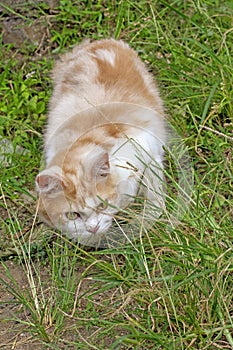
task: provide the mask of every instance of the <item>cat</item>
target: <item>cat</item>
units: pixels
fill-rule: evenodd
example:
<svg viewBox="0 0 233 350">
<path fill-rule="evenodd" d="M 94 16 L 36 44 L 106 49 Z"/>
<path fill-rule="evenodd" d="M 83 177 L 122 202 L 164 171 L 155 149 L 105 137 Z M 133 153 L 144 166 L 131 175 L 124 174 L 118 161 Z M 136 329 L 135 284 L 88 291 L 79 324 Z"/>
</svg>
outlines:
<svg viewBox="0 0 233 350">
<path fill-rule="evenodd" d="M 72 51 L 62 55 L 61 60 L 56 62 L 53 71 L 54 88 L 50 102 L 48 119 L 44 140 L 45 145 L 44 149 L 46 166 L 36 177 L 36 186 L 39 193 L 38 211 L 43 221 L 64 233 L 70 238 L 83 244 L 92 245 L 100 238 L 108 233 L 116 215 L 130 205 L 137 195 L 143 197 L 153 210 L 152 221 L 154 216 L 159 215 L 164 206 L 163 191 L 163 147 L 166 142 L 166 129 L 163 103 L 153 76 L 132 48 L 122 40 L 103 39 L 91 42 L 87 40 L 74 47 Z"/>
</svg>

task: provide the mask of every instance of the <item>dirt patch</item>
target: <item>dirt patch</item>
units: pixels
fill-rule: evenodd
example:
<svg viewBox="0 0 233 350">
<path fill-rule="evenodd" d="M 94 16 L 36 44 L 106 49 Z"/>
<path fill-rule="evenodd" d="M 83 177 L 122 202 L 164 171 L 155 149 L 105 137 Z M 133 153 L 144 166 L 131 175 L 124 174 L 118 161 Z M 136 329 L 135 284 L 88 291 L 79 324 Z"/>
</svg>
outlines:
<svg viewBox="0 0 233 350">
<path fill-rule="evenodd" d="M 102 326 L 98 320 L 100 314 L 101 320 L 107 323 L 109 319 L 115 317 L 113 313 L 118 314 L 118 307 L 113 308 L 113 304 L 122 302 L 120 292 L 116 290 L 104 290 L 102 283 L 97 283 L 89 276 L 83 277 L 86 267 L 78 265 L 74 272 L 75 280 L 77 283 L 73 291 L 67 289 L 67 298 L 71 292 L 71 306 L 69 311 L 62 310 L 64 317 L 62 327 L 57 336 L 55 324 L 56 320 L 50 319 L 49 312 L 47 317 L 44 316 L 42 321 L 44 333 L 39 331 L 39 323 L 33 328 L 36 321 L 33 311 L 33 291 L 26 265 L 22 265 L 11 261 L 6 261 L 0 269 L 0 349 L 8 350 L 13 349 L 20 350 L 65 349 L 74 349 L 79 345 L 87 343 L 86 348 L 82 346 L 80 349 L 89 349 L 88 343 L 97 344 L 102 349 L 108 349 L 116 335 L 126 335 L 125 329 L 113 329 L 100 339 L 98 337 L 98 333 L 102 331 Z M 32 274 L 37 292 L 38 300 L 41 300 L 40 289 L 43 290 L 43 297 L 47 302 L 46 308 L 51 311 L 49 304 L 53 303 L 52 299 L 57 290 L 57 285 L 54 289 L 54 282 L 51 276 L 51 268 L 48 266 L 41 267 L 40 263 L 36 263 Z M 21 296 L 26 296 L 28 303 L 27 308 Z M 92 308 L 92 315 L 96 315 L 91 317 L 91 313 L 90 308 Z M 93 269 L 90 274 L 96 273 Z M 58 300 L 53 300 L 56 305 Z M 64 271 L 63 277 L 66 278 Z"/>
<path fill-rule="evenodd" d="M 2 39 L 4 44 L 12 44 L 14 49 L 24 50 L 27 44 L 34 46 L 35 50 L 34 53 L 41 56 L 46 54 L 49 49 L 50 43 L 50 30 L 51 24 L 50 20 L 52 20 L 54 8 L 59 4 L 59 0 L 53 0 L 41 1 L 37 0 L 26 4 L 27 8 L 25 6 L 25 1 L 21 0 L 6 0 L 0 4 L 0 23 L 3 35 Z M 44 7 L 42 12 L 39 16 L 38 9 L 40 6 Z M 27 10 L 29 6 L 30 10 Z"/>
<path fill-rule="evenodd" d="M 54 333 L 54 329 L 53 325 L 48 323 L 44 328 L 45 334 L 38 334 L 39 326 L 33 330 L 33 323 L 35 320 L 30 309 L 33 305 L 28 304 L 28 308 L 25 306 L 25 301 L 20 302 L 20 295 L 28 297 L 29 302 L 33 292 L 27 276 L 26 267 L 14 262 L 8 261 L 4 263 L 5 267 L 0 266 L 0 345 L 0 349 L 8 350 L 12 349 L 21 350 L 33 350 L 51 349 L 51 347 L 46 346 L 46 342 L 53 344 Z M 52 283 L 50 277 L 49 270 L 45 268 L 41 269 L 37 264 L 34 269 L 39 271 L 41 284 L 46 285 L 45 296 L 46 298 L 46 290 L 49 291 Z M 65 331 L 65 336 L 66 342 L 71 342 L 75 340 L 72 332 Z M 58 349 L 72 349 L 65 345 L 61 344 Z M 66 322 L 65 329 L 69 328 L 69 322 Z M 33 278 L 36 280 L 35 272 Z"/>
<path fill-rule="evenodd" d="M 15 286 L 13 282 L 17 283 L 17 288 L 23 292 L 28 289 L 28 282 L 25 273 L 22 268 L 17 264 L 11 261 L 7 261 L 4 263 L 5 267 L 0 266 L 0 279 L 2 283 L 0 285 L 0 338 L 1 340 L 0 345 L 0 349 L 6 349 L 4 350 L 13 349 L 21 350 L 28 349 L 28 350 L 32 349 L 31 335 L 27 331 L 27 325 L 17 321 L 17 319 L 24 321 L 27 319 L 22 314 L 22 305 L 19 304 L 16 297 L 14 297 L 12 293 Z M 34 342 L 33 347 L 36 350 L 41 349 L 41 344 L 37 346 Z M 17 291 L 15 289 L 15 294 Z"/>
</svg>

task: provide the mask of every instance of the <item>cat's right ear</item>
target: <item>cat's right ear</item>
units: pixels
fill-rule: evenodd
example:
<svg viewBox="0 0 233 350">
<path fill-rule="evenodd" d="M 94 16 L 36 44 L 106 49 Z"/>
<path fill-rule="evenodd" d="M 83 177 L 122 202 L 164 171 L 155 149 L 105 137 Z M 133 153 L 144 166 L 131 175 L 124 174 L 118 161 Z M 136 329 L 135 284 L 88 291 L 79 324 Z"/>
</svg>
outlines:
<svg viewBox="0 0 233 350">
<path fill-rule="evenodd" d="M 97 177 L 98 178 L 105 178 L 110 173 L 110 169 L 109 156 L 107 152 L 105 153 L 100 153 L 102 154 L 98 157 L 97 158 L 94 167 L 95 174 Z"/>
<path fill-rule="evenodd" d="M 47 169 L 38 174 L 36 178 L 36 186 L 38 191 L 42 193 L 54 193 L 58 192 L 62 190 L 62 180 L 60 175 L 59 172 L 56 172 L 49 169 Z"/>
</svg>

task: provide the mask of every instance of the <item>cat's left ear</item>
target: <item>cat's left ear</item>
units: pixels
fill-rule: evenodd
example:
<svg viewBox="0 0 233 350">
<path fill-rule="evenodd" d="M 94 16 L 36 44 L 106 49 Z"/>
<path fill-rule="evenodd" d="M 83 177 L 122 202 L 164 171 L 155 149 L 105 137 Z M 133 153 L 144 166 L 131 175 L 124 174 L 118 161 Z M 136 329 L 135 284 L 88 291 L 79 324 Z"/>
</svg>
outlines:
<svg viewBox="0 0 233 350">
<path fill-rule="evenodd" d="M 59 173 L 59 171 L 54 171 L 54 169 L 44 169 L 36 178 L 36 186 L 38 191 L 42 193 L 54 193 L 58 192 L 62 190 L 62 182 L 61 177 Z"/>
<path fill-rule="evenodd" d="M 100 178 L 98 179 L 104 178 L 108 176 L 110 172 L 110 169 L 109 156 L 107 152 L 106 153 L 102 153 L 96 160 L 94 167 L 94 171 L 97 178 Z"/>
</svg>

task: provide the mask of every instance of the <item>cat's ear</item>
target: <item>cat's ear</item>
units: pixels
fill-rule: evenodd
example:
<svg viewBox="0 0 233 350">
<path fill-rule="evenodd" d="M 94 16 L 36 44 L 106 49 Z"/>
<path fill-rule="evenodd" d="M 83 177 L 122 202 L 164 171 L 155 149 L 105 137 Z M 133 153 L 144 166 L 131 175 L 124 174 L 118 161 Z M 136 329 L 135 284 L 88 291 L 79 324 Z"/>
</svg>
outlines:
<svg viewBox="0 0 233 350">
<path fill-rule="evenodd" d="M 58 171 L 54 171 L 51 169 L 46 169 L 37 175 L 36 180 L 36 186 L 38 191 L 42 193 L 54 193 L 58 192 L 62 190 L 62 181 Z"/>
<path fill-rule="evenodd" d="M 109 156 L 107 152 L 106 153 L 102 153 L 101 155 L 97 157 L 94 167 L 95 174 L 98 179 L 99 177 L 99 179 L 107 177 L 109 175 L 110 171 Z"/>
</svg>

